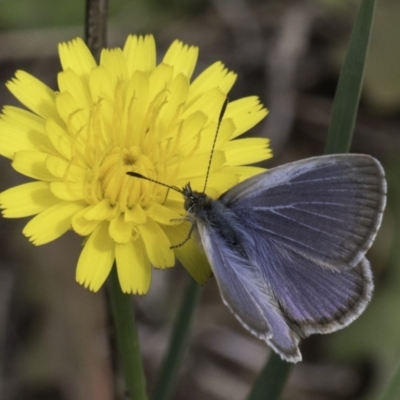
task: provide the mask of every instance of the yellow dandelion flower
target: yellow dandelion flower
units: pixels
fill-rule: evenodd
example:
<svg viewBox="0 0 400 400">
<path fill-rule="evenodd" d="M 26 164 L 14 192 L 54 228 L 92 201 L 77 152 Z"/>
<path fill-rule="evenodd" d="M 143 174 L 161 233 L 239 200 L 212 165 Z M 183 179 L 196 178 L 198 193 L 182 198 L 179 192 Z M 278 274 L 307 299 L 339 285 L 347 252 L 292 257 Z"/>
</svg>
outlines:
<svg viewBox="0 0 400 400">
<path fill-rule="evenodd" d="M 157 184 L 128 176 L 127 172 L 132 171 L 168 184 L 181 187 L 189 181 L 194 189 L 202 190 L 212 143 L 215 136 L 219 115 L 227 94 L 237 77 L 217 61 L 191 82 L 198 55 L 198 48 L 174 41 L 158 65 L 153 36 L 129 36 L 123 48 L 104 49 L 98 66 L 83 40 L 79 38 L 58 46 L 62 69 L 58 76 L 59 91 L 53 90 L 28 73 L 19 70 L 7 85 L 8 89 L 29 111 L 10 106 L 4 107 L 0 122 L 0 154 L 11 159 L 13 169 L 35 180 L 7 190 L 0 194 L 0 205 L 6 218 L 33 216 L 22 231 L 34 245 L 40 245 L 53 241 L 70 229 L 85 237 L 85 243 L 78 261 L 76 276 L 78 282 L 94 292 L 101 288 L 115 261 L 122 292 L 144 294 L 149 290 L 152 268 L 166 268 L 175 265 L 175 255 L 199 283 L 204 282 L 211 272 L 204 255 L 191 239 L 182 247 L 171 249 L 171 245 L 181 243 L 189 232 L 189 222 L 181 220 L 185 214 L 182 195 Z M 255 96 L 230 102 L 222 120 L 207 186 L 207 193 L 215 198 L 240 181 L 258 173 L 261 169 L 244 165 L 270 158 L 271 154 L 267 139 L 257 138 L 234 139 L 263 119 L 267 113 Z"/>
</svg>

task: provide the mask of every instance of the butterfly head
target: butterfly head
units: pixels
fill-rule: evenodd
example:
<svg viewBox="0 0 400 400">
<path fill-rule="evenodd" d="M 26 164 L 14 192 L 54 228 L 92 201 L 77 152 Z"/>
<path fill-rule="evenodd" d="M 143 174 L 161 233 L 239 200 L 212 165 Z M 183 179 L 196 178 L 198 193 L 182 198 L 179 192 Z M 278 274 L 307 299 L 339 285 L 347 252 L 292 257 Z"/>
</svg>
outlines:
<svg viewBox="0 0 400 400">
<path fill-rule="evenodd" d="M 189 213 L 197 215 L 202 208 L 203 210 L 205 203 L 207 203 L 208 196 L 203 193 L 195 191 L 191 188 L 190 183 L 189 183 L 183 187 L 182 192 L 184 199 L 184 206 L 185 210 Z"/>
</svg>

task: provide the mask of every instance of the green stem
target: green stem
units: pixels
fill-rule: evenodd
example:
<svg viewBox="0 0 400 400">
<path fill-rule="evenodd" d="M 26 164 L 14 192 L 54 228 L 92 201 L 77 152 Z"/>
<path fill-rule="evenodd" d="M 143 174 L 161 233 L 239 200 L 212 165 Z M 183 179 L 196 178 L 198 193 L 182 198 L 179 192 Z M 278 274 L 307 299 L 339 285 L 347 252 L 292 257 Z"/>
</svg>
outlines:
<svg viewBox="0 0 400 400">
<path fill-rule="evenodd" d="M 394 371 L 386 384 L 379 398 L 379 400 L 396 400 L 400 398 L 400 362 L 396 367 Z"/>
<path fill-rule="evenodd" d="M 347 53 L 339 79 L 334 101 L 327 141 L 325 153 L 335 153 L 348 152 L 350 148 L 359 102 L 363 79 L 365 64 L 372 26 L 375 4 L 375 0 L 363 0 L 360 7 L 350 40 Z"/>
<path fill-rule="evenodd" d="M 117 274 L 116 268 L 113 267 L 108 280 L 111 305 L 113 315 L 119 353 L 127 387 L 133 400 L 146 400 L 147 398 L 145 387 L 145 380 L 135 319 L 131 300 L 131 296 L 122 293 Z"/>
<path fill-rule="evenodd" d="M 281 360 L 280 356 L 275 353 L 272 353 L 263 369 L 259 374 L 252 388 L 247 400 L 275 400 L 279 399 L 291 370 L 293 364 Z"/>
<path fill-rule="evenodd" d="M 201 298 L 202 288 L 191 278 L 184 295 L 177 319 L 174 324 L 173 330 L 168 351 L 162 365 L 152 398 L 154 400 L 168 400 L 171 396 L 175 385 L 182 359 L 183 359 L 187 346 L 190 333 L 191 323 L 194 317 L 194 313 Z"/>
</svg>

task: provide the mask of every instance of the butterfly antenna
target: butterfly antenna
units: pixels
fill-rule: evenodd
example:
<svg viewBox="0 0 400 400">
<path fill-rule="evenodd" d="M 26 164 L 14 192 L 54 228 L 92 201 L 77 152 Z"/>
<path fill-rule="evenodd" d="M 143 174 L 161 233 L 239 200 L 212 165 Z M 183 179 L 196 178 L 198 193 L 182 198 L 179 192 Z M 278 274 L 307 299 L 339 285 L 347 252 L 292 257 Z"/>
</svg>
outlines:
<svg viewBox="0 0 400 400">
<path fill-rule="evenodd" d="M 129 172 L 126 173 L 127 175 L 132 176 L 137 178 L 146 180 L 155 183 L 173 190 L 182 194 L 183 194 L 183 191 L 177 187 L 176 186 L 172 186 L 164 183 L 145 176 L 141 174 L 134 172 L 129 171 Z"/>
<path fill-rule="evenodd" d="M 227 106 L 229 102 L 228 96 L 222 106 L 218 120 L 218 122 L 217 127 L 214 139 L 212 145 L 211 149 L 210 156 L 207 168 L 203 190 L 202 192 L 204 193 L 206 188 L 210 171 L 212 161 L 216 143 L 221 123 L 227 107 Z"/>
</svg>

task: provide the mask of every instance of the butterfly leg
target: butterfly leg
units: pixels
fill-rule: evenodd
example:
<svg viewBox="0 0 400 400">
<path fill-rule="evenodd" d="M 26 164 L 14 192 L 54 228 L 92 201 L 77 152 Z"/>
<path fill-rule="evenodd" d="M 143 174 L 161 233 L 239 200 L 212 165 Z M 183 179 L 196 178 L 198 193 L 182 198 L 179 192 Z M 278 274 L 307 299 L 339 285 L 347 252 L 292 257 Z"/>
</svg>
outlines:
<svg viewBox="0 0 400 400">
<path fill-rule="evenodd" d="M 192 224 L 189 231 L 187 236 L 181 243 L 174 245 L 171 246 L 170 249 L 178 248 L 182 246 L 189 240 L 194 229 L 195 224 Z"/>
</svg>

